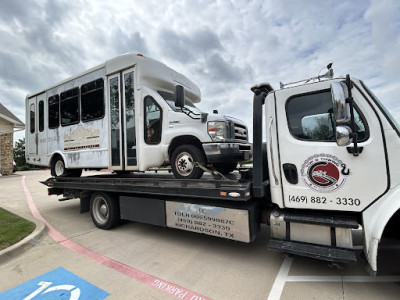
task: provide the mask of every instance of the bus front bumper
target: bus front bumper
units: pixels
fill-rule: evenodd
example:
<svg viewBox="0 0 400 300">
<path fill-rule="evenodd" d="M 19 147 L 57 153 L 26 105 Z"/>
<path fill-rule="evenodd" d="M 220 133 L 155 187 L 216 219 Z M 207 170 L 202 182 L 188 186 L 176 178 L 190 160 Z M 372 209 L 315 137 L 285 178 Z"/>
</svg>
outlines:
<svg viewBox="0 0 400 300">
<path fill-rule="evenodd" d="M 207 158 L 208 163 L 216 163 L 237 162 L 244 161 L 248 160 L 252 158 L 252 149 L 251 144 L 229 143 L 209 143 L 207 144 L 203 144 L 203 148 Z"/>
</svg>

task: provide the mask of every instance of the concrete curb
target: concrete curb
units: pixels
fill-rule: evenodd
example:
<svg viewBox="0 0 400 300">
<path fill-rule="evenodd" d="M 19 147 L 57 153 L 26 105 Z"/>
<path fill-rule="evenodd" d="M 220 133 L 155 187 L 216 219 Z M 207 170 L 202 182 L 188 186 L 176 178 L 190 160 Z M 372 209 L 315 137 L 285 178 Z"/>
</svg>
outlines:
<svg viewBox="0 0 400 300">
<path fill-rule="evenodd" d="M 39 220 L 27 215 L 22 216 L 13 212 L 9 212 L 34 223 L 36 226 L 33 232 L 20 241 L 13 245 L 7 248 L 0 251 L 0 265 L 10 260 L 23 253 L 34 246 L 38 244 L 45 231 L 46 227 L 45 223 Z"/>
</svg>

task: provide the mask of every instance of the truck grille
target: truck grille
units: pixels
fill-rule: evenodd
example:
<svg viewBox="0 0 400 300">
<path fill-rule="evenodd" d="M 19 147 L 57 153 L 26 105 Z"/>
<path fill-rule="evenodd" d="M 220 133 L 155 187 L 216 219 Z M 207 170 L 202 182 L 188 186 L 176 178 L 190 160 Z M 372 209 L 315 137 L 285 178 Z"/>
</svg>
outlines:
<svg viewBox="0 0 400 300">
<path fill-rule="evenodd" d="M 234 123 L 234 138 L 235 140 L 247 142 L 248 138 L 248 132 L 246 126 L 240 124 Z"/>
</svg>

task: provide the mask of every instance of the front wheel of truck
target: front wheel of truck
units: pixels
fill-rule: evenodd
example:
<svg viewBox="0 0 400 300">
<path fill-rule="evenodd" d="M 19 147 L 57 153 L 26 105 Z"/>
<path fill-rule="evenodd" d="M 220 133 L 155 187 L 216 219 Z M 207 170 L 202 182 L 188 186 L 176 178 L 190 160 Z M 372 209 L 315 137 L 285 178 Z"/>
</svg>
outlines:
<svg viewBox="0 0 400 300">
<path fill-rule="evenodd" d="M 204 171 L 200 168 L 196 166 L 194 162 L 204 164 L 206 160 L 204 154 L 200 149 L 193 145 L 181 145 L 174 150 L 171 156 L 171 165 L 172 171 L 176 179 L 198 179 L 203 175 Z"/>
<path fill-rule="evenodd" d="M 120 211 L 118 199 L 114 198 L 112 195 L 105 193 L 101 192 L 97 192 L 92 195 L 90 202 L 90 213 L 93 221 L 96 226 L 101 229 L 107 230 L 112 228 L 116 226 L 120 221 Z"/>
</svg>

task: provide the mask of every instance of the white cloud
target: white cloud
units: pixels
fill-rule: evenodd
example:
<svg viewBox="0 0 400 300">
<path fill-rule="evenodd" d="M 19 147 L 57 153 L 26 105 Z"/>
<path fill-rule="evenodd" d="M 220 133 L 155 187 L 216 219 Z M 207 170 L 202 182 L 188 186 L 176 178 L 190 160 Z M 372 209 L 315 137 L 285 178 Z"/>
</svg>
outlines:
<svg viewBox="0 0 400 300">
<path fill-rule="evenodd" d="M 277 88 L 280 81 L 287 82 L 315 76 L 321 68 L 333 61 L 336 75 L 350 74 L 363 79 L 392 111 L 399 112 L 398 96 L 400 92 L 399 76 L 400 62 L 400 4 L 397 0 L 351 1 L 298 1 L 294 0 L 272 1 L 190 1 L 186 0 L 174 1 L 50 1 L 3 0 L 0 15 L 0 101 L 23 120 L 24 100 L 26 94 L 43 88 L 48 85 L 103 62 L 107 59 L 125 52 L 139 52 L 158 60 L 186 75 L 199 85 L 203 96 L 200 108 L 209 112 L 215 108 L 224 113 L 242 118 L 251 127 L 252 94 L 248 88 L 255 83 L 269 81 Z"/>
</svg>

